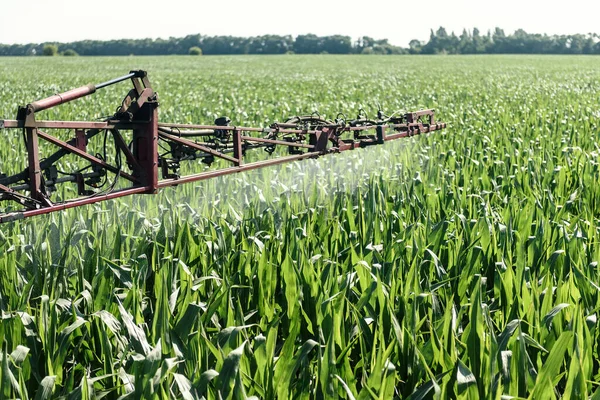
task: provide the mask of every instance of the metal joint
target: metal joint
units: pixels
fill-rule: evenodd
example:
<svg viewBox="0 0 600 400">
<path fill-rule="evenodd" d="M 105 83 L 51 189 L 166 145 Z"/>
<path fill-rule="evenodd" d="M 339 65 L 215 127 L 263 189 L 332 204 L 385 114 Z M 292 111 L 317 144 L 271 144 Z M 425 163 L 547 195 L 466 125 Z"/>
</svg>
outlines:
<svg viewBox="0 0 600 400">
<path fill-rule="evenodd" d="M 134 76 L 132 77 L 141 78 L 146 77 L 147 75 L 147 71 L 143 70 L 132 70 L 131 69 L 130 74 L 134 74 Z"/>
</svg>

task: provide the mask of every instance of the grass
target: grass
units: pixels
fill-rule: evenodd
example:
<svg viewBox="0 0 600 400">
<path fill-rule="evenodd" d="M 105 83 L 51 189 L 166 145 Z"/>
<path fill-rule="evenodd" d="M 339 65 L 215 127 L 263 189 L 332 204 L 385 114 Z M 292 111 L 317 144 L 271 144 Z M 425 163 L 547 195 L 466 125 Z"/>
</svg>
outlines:
<svg viewBox="0 0 600 400">
<path fill-rule="evenodd" d="M 592 57 L 501 56 L 469 57 L 284 56 L 268 57 L 4 59 L 0 71 L 0 115 L 13 118 L 17 105 L 85 83 L 103 81 L 136 68 L 147 69 L 160 97 L 163 121 L 210 123 L 215 116 L 229 115 L 236 124 L 263 126 L 291 115 L 316 111 L 333 118 L 340 110 L 352 116 L 360 107 L 374 114 L 379 102 L 387 110 L 435 107 L 449 127 L 445 132 L 388 143 L 383 146 L 168 189 L 155 196 L 133 197 L 0 226 L 0 396 L 4 398 L 301 398 L 526 398 L 598 398 L 599 369 L 597 316 L 600 305 L 600 284 L 598 232 L 600 189 L 598 183 L 599 63 Z M 95 118 L 113 112 L 123 93 L 120 87 L 46 113 L 46 118 Z M 6 140 L 0 149 L 0 171 L 7 172 L 24 162 L 20 138 L 3 132 Z"/>
</svg>

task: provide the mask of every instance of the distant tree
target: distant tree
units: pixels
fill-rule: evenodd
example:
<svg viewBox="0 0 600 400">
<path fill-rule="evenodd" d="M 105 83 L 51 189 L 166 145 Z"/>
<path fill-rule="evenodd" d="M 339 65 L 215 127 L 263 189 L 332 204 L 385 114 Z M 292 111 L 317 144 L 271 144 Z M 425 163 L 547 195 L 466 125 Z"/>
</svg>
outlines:
<svg viewBox="0 0 600 400">
<path fill-rule="evenodd" d="M 334 35 L 332 36 L 326 36 L 322 38 L 322 46 L 321 53 L 326 52 L 330 54 L 348 54 L 352 53 L 352 42 L 350 36 Z"/>
<path fill-rule="evenodd" d="M 58 48 L 56 45 L 52 44 L 45 44 L 42 51 L 42 55 L 47 56 L 56 56 L 58 53 Z"/>
<path fill-rule="evenodd" d="M 476 54 L 481 54 L 486 52 L 486 46 L 487 40 L 485 36 L 481 36 L 480 33 L 479 29 L 475 27 L 473 30 L 472 36 L 473 46 L 473 52 Z"/>
<path fill-rule="evenodd" d="M 584 50 L 584 48 L 586 45 L 586 40 L 585 36 L 580 34 L 575 34 L 577 35 L 572 35 L 568 41 L 568 47 L 569 51 L 567 51 L 571 54 L 583 54 Z"/>
<path fill-rule="evenodd" d="M 197 46 L 194 46 L 190 48 L 188 52 L 189 55 L 199 56 L 202 55 L 202 50 L 201 48 Z"/>
<path fill-rule="evenodd" d="M 61 54 L 64 56 L 77 56 L 79 55 L 75 50 L 71 49 L 67 49 Z"/>
<path fill-rule="evenodd" d="M 430 35 L 430 39 L 428 43 L 421 49 L 424 54 L 445 54 L 453 52 L 453 46 L 457 45 L 459 41 L 453 33 L 452 36 L 448 35 L 448 34 L 445 28 L 440 26 L 438 30 L 435 32 L 431 29 Z"/>
<path fill-rule="evenodd" d="M 368 54 L 366 55 L 374 54 L 374 50 L 373 47 L 363 47 L 361 53 L 362 54 Z"/>
<path fill-rule="evenodd" d="M 297 36 L 294 45 L 294 49 L 295 53 L 300 54 L 317 54 L 323 51 L 322 42 L 322 38 L 319 37 L 313 34 L 306 34 Z"/>
<path fill-rule="evenodd" d="M 372 48 L 375 44 L 375 40 L 372 38 L 368 36 L 363 36 L 356 41 L 354 47 L 355 45 L 355 52 L 365 54 L 369 52 L 367 51 L 368 52 L 363 51 L 368 48 Z"/>
<path fill-rule="evenodd" d="M 472 37 L 470 33 L 465 29 L 463 29 L 463 31 L 459 38 L 458 48 L 458 52 L 461 54 L 468 54 L 472 52 Z"/>
<path fill-rule="evenodd" d="M 493 44 L 491 48 L 492 53 L 505 53 L 508 46 L 507 38 L 503 29 L 496 27 L 493 34 L 492 38 Z"/>
<path fill-rule="evenodd" d="M 450 36 L 448 38 L 448 42 L 447 46 L 449 54 L 460 54 L 459 48 L 460 44 L 460 40 L 459 39 L 455 34 L 453 31 Z"/>
<path fill-rule="evenodd" d="M 409 53 L 412 54 L 417 54 L 421 53 L 421 49 L 423 45 L 419 40 L 414 39 L 410 41 L 409 46 Z"/>
<path fill-rule="evenodd" d="M 594 35 L 590 33 L 586 36 L 585 42 L 583 48 L 583 53 L 586 54 L 593 54 L 594 52 L 594 43 L 595 45 L 594 39 Z"/>
</svg>

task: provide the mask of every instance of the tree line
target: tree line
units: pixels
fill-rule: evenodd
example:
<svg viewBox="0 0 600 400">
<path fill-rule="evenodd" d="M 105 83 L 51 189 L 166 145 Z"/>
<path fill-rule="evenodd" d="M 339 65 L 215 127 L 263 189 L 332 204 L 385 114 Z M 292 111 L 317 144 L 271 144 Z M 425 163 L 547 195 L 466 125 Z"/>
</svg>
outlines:
<svg viewBox="0 0 600 400">
<path fill-rule="evenodd" d="M 88 40 L 65 43 L 52 43 L 0 45 L 0 56 L 26 56 L 63 54 L 68 55 L 98 56 L 147 55 L 169 55 L 198 54 L 216 55 L 239 54 L 284 54 L 288 53 L 307 54 L 508 54 L 600 54 L 600 36 L 596 34 L 557 35 L 531 34 L 520 29 L 508 35 L 500 28 L 482 34 L 476 27 L 472 30 L 465 30 L 458 36 L 453 32 L 449 33 L 441 26 L 437 31 L 432 30 L 428 41 L 411 40 L 408 48 L 391 45 L 386 38 L 377 40 L 365 35 L 355 41 L 345 35 L 319 36 L 312 34 L 300 35 L 294 38 L 290 35 L 269 35 L 249 37 L 189 35 L 181 38 L 155 39 L 127 39 L 103 41 Z"/>
<path fill-rule="evenodd" d="M 402 54 L 408 50 L 399 47 L 390 45 L 386 39 L 380 40 L 364 37 L 355 42 L 348 36 L 339 35 L 325 36 L 319 36 L 312 34 L 300 35 L 295 38 L 290 35 L 268 35 L 253 37 L 215 36 L 205 36 L 197 34 L 186 36 L 182 38 L 156 39 L 127 39 L 103 41 L 91 40 L 78 41 L 69 43 L 53 43 L 0 45 L 0 56 L 17 56 L 50 55 L 60 54 L 64 51 L 68 51 L 70 55 L 74 53 L 85 56 L 158 55 L 179 55 L 196 53 L 199 48 L 202 54 L 211 55 L 250 54 L 284 54 L 288 53 L 309 54 L 346 54 L 361 53 Z"/>
<path fill-rule="evenodd" d="M 493 32 L 489 31 L 483 35 L 476 27 L 472 31 L 464 30 L 459 37 L 453 32 L 449 34 L 445 28 L 441 27 L 436 31 L 431 31 L 429 41 L 424 43 L 416 40 L 410 41 L 408 51 L 413 54 L 600 54 L 600 35 L 591 33 L 587 34 L 561 35 L 531 34 L 519 29 L 512 34 L 506 35 L 503 29 L 496 28 Z"/>
</svg>

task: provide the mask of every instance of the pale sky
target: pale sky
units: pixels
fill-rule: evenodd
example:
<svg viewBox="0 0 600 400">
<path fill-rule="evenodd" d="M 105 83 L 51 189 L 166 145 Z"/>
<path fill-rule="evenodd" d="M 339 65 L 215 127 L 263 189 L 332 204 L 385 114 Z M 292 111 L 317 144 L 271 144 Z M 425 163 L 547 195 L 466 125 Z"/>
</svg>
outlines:
<svg viewBox="0 0 600 400">
<path fill-rule="evenodd" d="M 0 0 L 0 44 L 22 43 L 65 42 L 89 39 L 103 40 L 126 38 L 163 38 L 184 36 L 188 34 L 250 36 L 266 34 L 294 35 L 312 33 L 319 35 L 343 34 L 355 39 L 361 36 L 370 36 L 376 39 L 388 38 L 391 44 L 406 46 L 411 39 L 428 40 L 430 28 L 436 29 L 441 25 L 459 35 L 463 29 L 479 28 L 483 33 L 497 26 L 503 28 L 507 34 L 519 28 L 531 33 L 565 34 L 594 32 L 600 34 L 600 0 L 572 0 L 568 1 L 546 0 L 410 0 L 368 0 L 364 1 L 314 0 L 291 1 L 281 0 L 215 0 L 211 1 L 171 0 L 148 0 L 136 2 L 119 0 Z"/>
</svg>

